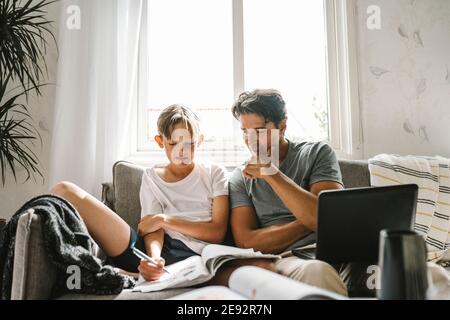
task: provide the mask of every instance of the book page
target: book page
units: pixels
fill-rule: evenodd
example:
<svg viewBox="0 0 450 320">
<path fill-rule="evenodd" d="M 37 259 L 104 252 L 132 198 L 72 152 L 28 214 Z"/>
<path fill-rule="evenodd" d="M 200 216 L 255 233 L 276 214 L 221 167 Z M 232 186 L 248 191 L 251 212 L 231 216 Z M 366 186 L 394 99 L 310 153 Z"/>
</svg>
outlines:
<svg viewBox="0 0 450 320">
<path fill-rule="evenodd" d="M 150 282 L 146 281 L 140 276 L 136 286 L 133 289 L 133 291 L 149 292 L 162 290 L 168 288 L 173 288 L 196 285 L 196 284 L 204 282 L 208 280 L 212 277 L 204 265 L 201 256 L 193 256 L 181 261 L 165 267 L 171 274 L 164 273 L 159 280 Z"/>
<path fill-rule="evenodd" d="M 214 275 L 221 265 L 228 261 L 236 259 L 255 258 L 261 258 L 276 259 L 280 256 L 269 254 L 264 254 L 258 251 L 254 251 L 253 249 L 244 249 L 230 246 L 211 244 L 206 246 L 203 250 L 202 254 L 202 258 L 205 265 L 209 272 Z"/>
<path fill-rule="evenodd" d="M 229 281 L 229 285 L 230 289 L 250 299 L 263 300 L 289 300 L 312 299 L 337 300 L 346 299 L 346 297 L 316 287 L 310 286 L 273 272 L 260 268 L 252 266 L 245 266 L 238 269 L 231 274 Z"/>
<path fill-rule="evenodd" d="M 226 287 L 222 286 L 209 286 L 204 288 L 196 289 L 170 298 L 167 300 L 246 300 L 246 298 L 233 291 Z"/>
</svg>

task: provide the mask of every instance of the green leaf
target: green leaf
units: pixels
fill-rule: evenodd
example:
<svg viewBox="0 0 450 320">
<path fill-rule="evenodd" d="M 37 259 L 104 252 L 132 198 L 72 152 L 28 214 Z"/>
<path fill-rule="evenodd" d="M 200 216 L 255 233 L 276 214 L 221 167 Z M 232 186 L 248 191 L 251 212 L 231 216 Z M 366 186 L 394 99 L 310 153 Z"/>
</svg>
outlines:
<svg viewBox="0 0 450 320">
<path fill-rule="evenodd" d="M 53 0 L 30 0 L 26 1 L 8 0 L 0 0 L 0 75 L 10 74 L 13 80 L 19 81 L 24 90 L 34 87 L 36 94 L 41 95 L 39 84 L 42 78 L 46 75 L 48 71 L 44 56 L 47 51 L 48 44 L 48 35 L 56 45 L 56 39 L 50 28 L 53 21 L 46 19 L 46 7 L 57 1 Z M 32 92 L 28 91 L 25 93 L 27 97 Z"/>
<path fill-rule="evenodd" d="M 34 151 L 30 148 L 30 144 L 34 146 L 34 141 L 39 139 L 42 146 L 42 139 L 38 131 L 30 124 L 31 117 L 28 113 L 25 105 L 16 102 L 18 98 L 24 95 L 26 90 L 20 92 L 14 94 L 4 102 L 0 99 L 0 159 L 1 179 L 4 186 L 6 183 L 6 170 L 9 168 L 16 183 L 18 182 L 18 173 L 17 169 L 20 167 L 25 169 L 26 176 L 24 182 L 32 178 L 36 181 L 36 176 L 44 178 L 42 173 L 39 168 L 39 161 L 37 156 Z M 8 76 L 4 79 L 0 79 L 0 92 L 5 98 L 7 83 L 12 77 Z M 33 90 L 32 87 L 27 90 Z"/>
</svg>

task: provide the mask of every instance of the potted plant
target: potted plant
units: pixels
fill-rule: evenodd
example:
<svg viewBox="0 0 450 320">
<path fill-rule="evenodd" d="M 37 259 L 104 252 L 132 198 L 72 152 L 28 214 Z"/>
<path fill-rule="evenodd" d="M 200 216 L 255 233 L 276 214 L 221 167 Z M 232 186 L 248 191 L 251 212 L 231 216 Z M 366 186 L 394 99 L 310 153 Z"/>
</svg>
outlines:
<svg viewBox="0 0 450 320">
<path fill-rule="evenodd" d="M 38 175 L 43 178 L 38 159 L 32 148 L 36 140 L 42 141 L 39 133 L 33 125 L 31 116 L 27 107 L 28 99 L 31 94 L 41 95 L 42 80 L 47 74 L 47 66 L 44 58 L 50 39 L 56 43 L 56 40 L 50 28 L 52 21 L 47 19 L 45 8 L 54 2 L 54 0 L 0 0 L 0 167 L 2 184 L 5 185 L 7 176 L 7 170 L 11 171 L 17 183 L 17 169 L 24 169 L 27 175 L 25 182 Z"/>
</svg>

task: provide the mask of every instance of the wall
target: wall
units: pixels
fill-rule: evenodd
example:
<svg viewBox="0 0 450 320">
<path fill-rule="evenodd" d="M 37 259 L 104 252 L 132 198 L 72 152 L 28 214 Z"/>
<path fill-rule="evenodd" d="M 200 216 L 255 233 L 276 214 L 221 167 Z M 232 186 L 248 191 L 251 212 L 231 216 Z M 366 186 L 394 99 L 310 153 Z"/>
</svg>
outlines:
<svg viewBox="0 0 450 320">
<path fill-rule="evenodd" d="M 438 154 L 450 158 L 450 1 L 446 0 L 357 0 L 358 31 L 358 56 L 360 106 L 364 139 L 364 157 L 368 158 L 379 153 L 434 155 Z M 381 10 L 381 30 L 370 30 L 366 27 L 367 11 L 368 5 L 378 5 Z"/>
<path fill-rule="evenodd" d="M 6 186 L 0 185 L 0 218 L 4 218 L 9 219 L 20 207 L 24 203 L 32 197 L 47 192 L 49 187 L 47 182 L 48 180 L 48 170 L 51 135 L 51 128 L 53 120 L 53 111 L 56 87 L 57 55 L 57 49 L 53 44 L 51 38 L 47 40 L 52 45 L 48 47 L 46 58 L 48 69 L 48 77 L 46 82 L 52 84 L 42 88 L 42 96 L 38 99 L 34 97 L 30 99 L 27 105 L 33 118 L 35 127 L 39 132 L 42 138 L 42 146 L 38 141 L 32 149 L 35 152 L 41 163 L 40 167 L 45 179 L 43 179 L 38 175 L 35 182 L 32 178 L 27 182 L 23 184 L 24 170 L 18 172 L 18 184 L 14 180 L 13 175 L 9 172 Z M 54 21 L 52 29 L 57 39 L 58 34 L 57 30 L 60 12 L 59 9 L 61 5 L 57 2 L 48 7 L 48 19 Z"/>
</svg>

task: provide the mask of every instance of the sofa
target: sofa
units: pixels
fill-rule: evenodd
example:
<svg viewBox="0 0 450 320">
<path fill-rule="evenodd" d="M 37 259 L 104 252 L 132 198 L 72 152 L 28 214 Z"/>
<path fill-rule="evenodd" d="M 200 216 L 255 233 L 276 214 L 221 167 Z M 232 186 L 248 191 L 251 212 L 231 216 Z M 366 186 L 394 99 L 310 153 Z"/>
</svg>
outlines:
<svg viewBox="0 0 450 320">
<path fill-rule="evenodd" d="M 52 286 L 55 280 L 52 276 L 54 268 L 48 259 L 43 245 L 40 218 L 32 212 L 26 212 L 19 220 L 16 236 L 14 265 L 11 298 L 16 299 L 49 299 Z M 102 202 L 124 219 L 131 227 L 136 228 L 140 218 L 140 211 L 139 191 L 144 167 L 125 161 L 119 161 L 113 165 L 113 181 L 102 183 Z M 145 300 L 164 299 L 189 291 L 189 288 L 181 288 L 177 289 L 170 289 L 157 292 L 145 293 L 133 292 L 127 289 L 116 295 L 89 295 L 73 293 L 62 296 L 56 299 L 97 299 L 109 300 L 114 299 L 118 300 L 129 299 Z M 367 161 L 341 160 L 339 163 L 343 177 L 343 181 L 346 188 L 370 186 L 370 178 Z M 101 251 L 98 247 L 97 253 L 100 258 L 105 258 Z M 232 238 L 228 232 L 227 239 L 232 242 Z"/>
</svg>

